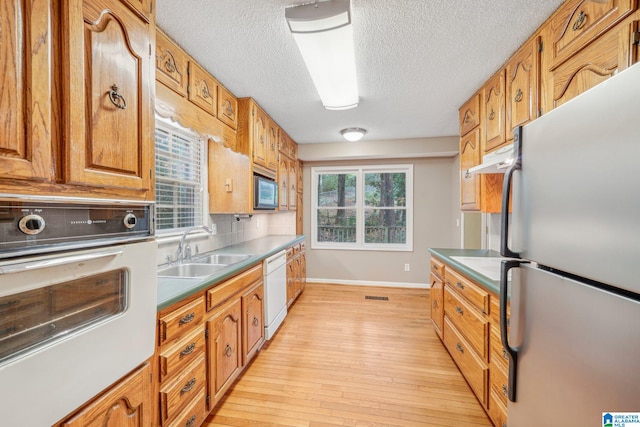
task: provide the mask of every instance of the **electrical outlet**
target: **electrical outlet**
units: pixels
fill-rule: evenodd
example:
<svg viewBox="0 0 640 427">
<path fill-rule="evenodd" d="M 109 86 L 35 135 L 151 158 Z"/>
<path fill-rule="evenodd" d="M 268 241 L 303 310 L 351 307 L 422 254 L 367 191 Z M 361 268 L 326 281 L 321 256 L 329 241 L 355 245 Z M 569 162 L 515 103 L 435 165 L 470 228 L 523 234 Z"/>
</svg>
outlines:
<svg viewBox="0 0 640 427">
<path fill-rule="evenodd" d="M 212 235 L 216 235 L 217 233 L 217 224 L 213 223 L 212 222 L 210 229 L 211 227 L 212 232 L 211 233 Z"/>
<path fill-rule="evenodd" d="M 404 270 L 405 272 L 409 272 L 410 270 L 410 264 L 406 263 L 408 264 L 404 264 Z"/>
</svg>

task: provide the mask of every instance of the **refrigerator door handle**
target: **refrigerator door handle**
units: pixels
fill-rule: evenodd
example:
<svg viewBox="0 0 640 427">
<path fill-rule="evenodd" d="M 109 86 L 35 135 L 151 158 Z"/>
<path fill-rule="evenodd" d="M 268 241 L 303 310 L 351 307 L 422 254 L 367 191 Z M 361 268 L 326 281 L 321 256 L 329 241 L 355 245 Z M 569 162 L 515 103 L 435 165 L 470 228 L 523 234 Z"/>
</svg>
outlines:
<svg viewBox="0 0 640 427">
<path fill-rule="evenodd" d="M 508 215 L 509 211 L 510 197 L 513 174 L 516 170 L 521 170 L 521 162 L 522 126 L 518 126 L 514 131 L 514 138 L 513 142 L 514 146 L 514 157 L 512 165 L 506 170 L 503 185 L 501 213 L 501 231 L 500 254 L 505 257 L 520 258 L 519 254 L 513 251 L 508 247 L 509 227 Z"/>
<path fill-rule="evenodd" d="M 501 341 L 504 348 L 507 352 L 509 357 L 508 390 L 508 397 L 511 402 L 516 402 L 516 383 L 518 351 L 509 344 L 507 311 L 508 297 L 508 273 L 510 269 L 520 267 L 521 264 L 528 263 L 528 261 L 514 260 L 506 260 L 501 262 L 500 289 L 500 323 Z"/>
</svg>

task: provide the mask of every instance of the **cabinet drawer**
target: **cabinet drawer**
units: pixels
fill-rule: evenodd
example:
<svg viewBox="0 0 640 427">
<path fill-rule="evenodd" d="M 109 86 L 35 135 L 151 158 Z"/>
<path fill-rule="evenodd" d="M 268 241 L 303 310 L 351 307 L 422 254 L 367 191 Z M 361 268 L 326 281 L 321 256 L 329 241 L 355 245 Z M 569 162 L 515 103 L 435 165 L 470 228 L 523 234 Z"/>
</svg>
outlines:
<svg viewBox="0 0 640 427">
<path fill-rule="evenodd" d="M 490 399 L 488 412 L 489 416 L 493 422 L 494 426 L 499 427 L 507 427 L 507 409 L 502 403 L 499 397 L 496 396 L 492 391 L 489 398 Z"/>
<path fill-rule="evenodd" d="M 481 403 L 486 407 L 487 401 L 488 377 L 489 370 L 485 363 L 477 357 L 466 341 L 451 322 L 445 314 L 444 323 L 444 342 L 446 347 L 462 373 Z"/>
<path fill-rule="evenodd" d="M 177 341 L 191 331 L 197 326 L 201 324 L 204 318 L 204 305 L 202 299 L 198 299 L 178 309 L 159 319 L 159 344 L 164 346 Z"/>
<path fill-rule="evenodd" d="M 183 370 L 185 366 L 189 364 L 205 351 L 205 334 L 202 326 L 197 328 L 194 332 L 186 336 L 174 345 L 163 349 L 159 356 L 160 370 L 160 381 L 162 382 Z"/>
<path fill-rule="evenodd" d="M 459 125 L 460 135 L 463 136 L 480 124 L 480 100 L 481 98 L 480 93 L 475 93 L 459 110 Z"/>
<path fill-rule="evenodd" d="M 431 318 L 437 333 L 442 340 L 443 337 L 443 333 L 442 335 L 444 312 L 443 299 L 443 284 L 442 280 L 432 273 L 431 275 L 431 286 L 430 290 L 431 302 Z"/>
<path fill-rule="evenodd" d="M 500 313 L 499 296 L 493 294 L 491 295 L 490 310 L 490 318 L 492 326 L 499 334 L 500 330 Z M 508 301 L 507 306 L 507 326 L 509 326 L 510 310 L 510 304 Z"/>
<path fill-rule="evenodd" d="M 168 427 L 196 427 L 202 424 L 208 414 L 206 410 L 206 390 L 203 388 L 198 394 L 198 396 L 177 416 L 175 420 L 168 425 Z"/>
<path fill-rule="evenodd" d="M 491 364 L 503 370 L 504 373 L 508 372 L 509 358 L 508 354 L 501 341 L 500 332 L 494 328 L 491 328 L 490 337 L 490 360 Z"/>
<path fill-rule="evenodd" d="M 216 116 L 217 104 L 217 81 L 195 62 L 191 61 L 189 63 L 189 82 L 188 99 L 193 103 L 212 115 Z"/>
<path fill-rule="evenodd" d="M 461 298 L 457 297 L 455 293 L 451 292 L 448 286 L 445 286 L 444 295 L 444 310 L 445 314 L 462 334 L 479 356 L 486 361 L 488 360 L 488 350 L 489 322 Z"/>
<path fill-rule="evenodd" d="M 204 353 L 199 358 L 185 368 L 180 375 L 160 388 L 160 410 L 162 423 L 163 425 L 170 421 L 197 396 L 198 392 L 205 387 L 206 381 L 206 367 Z"/>
<path fill-rule="evenodd" d="M 465 298 L 470 304 L 478 309 L 482 314 L 489 314 L 489 293 L 453 270 L 449 268 L 445 268 L 445 283 L 458 294 Z"/>
<path fill-rule="evenodd" d="M 262 264 L 260 264 L 248 270 L 247 270 L 232 278 L 208 290 L 206 295 L 207 299 L 207 311 L 229 300 L 233 296 L 237 294 L 248 286 L 262 279 L 263 273 Z"/>
<path fill-rule="evenodd" d="M 433 274 L 440 279 L 443 280 L 445 276 L 444 274 L 445 272 L 445 266 L 443 262 L 432 256 L 430 262 L 430 270 L 432 274 Z"/>
<path fill-rule="evenodd" d="M 507 374 L 500 369 L 496 367 L 492 363 L 490 374 L 490 391 L 495 394 L 506 408 L 508 396 L 508 379 Z"/>
<path fill-rule="evenodd" d="M 550 22 L 550 32 L 549 39 L 551 62 L 551 69 L 558 65 L 595 39 L 603 34 L 635 9 L 634 0 L 613 0 L 601 2 L 580 0 L 571 0 L 566 2 L 553 17 Z"/>
</svg>

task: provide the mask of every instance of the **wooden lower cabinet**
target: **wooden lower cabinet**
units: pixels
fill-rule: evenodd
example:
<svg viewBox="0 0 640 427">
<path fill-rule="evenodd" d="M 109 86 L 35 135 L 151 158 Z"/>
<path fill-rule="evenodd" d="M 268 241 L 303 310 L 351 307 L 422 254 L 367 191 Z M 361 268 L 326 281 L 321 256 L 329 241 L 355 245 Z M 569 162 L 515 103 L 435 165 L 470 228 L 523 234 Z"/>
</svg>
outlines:
<svg viewBox="0 0 640 427">
<path fill-rule="evenodd" d="M 209 376 L 208 380 L 210 397 L 209 410 L 213 408 L 241 372 L 242 364 L 242 331 L 241 300 L 237 298 L 230 301 L 217 310 L 207 322 L 207 327 L 209 339 L 208 350 Z"/>
<path fill-rule="evenodd" d="M 171 380 L 162 385 L 160 392 L 160 412 L 162 425 L 166 425 L 175 419 L 181 412 L 186 407 L 195 400 L 200 390 L 204 390 L 206 383 L 206 369 L 205 358 L 202 353 L 198 358 L 182 370 Z"/>
<path fill-rule="evenodd" d="M 243 348 L 242 357 L 243 365 L 246 365 L 255 355 L 258 351 L 264 340 L 264 288 L 263 283 L 259 283 L 244 294 L 241 299 L 243 318 Z"/>
<path fill-rule="evenodd" d="M 444 304 L 443 295 L 444 287 L 442 279 L 432 273 L 430 276 L 431 278 L 431 286 L 430 290 L 431 300 L 431 318 L 436 332 L 442 340 L 443 338 L 444 314 Z"/>
<path fill-rule="evenodd" d="M 119 382 L 112 388 L 66 420 L 59 423 L 54 427 L 149 427 L 153 426 L 152 417 L 152 405 L 150 400 L 151 392 L 151 373 L 150 364 L 147 362 Z"/>
<path fill-rule="evenodd" d="M 287 306 L 290 307 L 303 291 L 306 284 L 306 254 L 303 243 L 295 245 L 287 250 L 286 278 L 287 280 Z"/>
</svg>

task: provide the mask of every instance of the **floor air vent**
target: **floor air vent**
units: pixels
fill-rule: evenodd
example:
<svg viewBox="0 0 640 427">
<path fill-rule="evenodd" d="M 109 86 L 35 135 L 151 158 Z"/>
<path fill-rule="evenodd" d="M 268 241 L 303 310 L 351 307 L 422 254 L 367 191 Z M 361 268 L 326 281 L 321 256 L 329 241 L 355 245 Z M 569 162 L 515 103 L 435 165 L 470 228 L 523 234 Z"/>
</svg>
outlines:
<svg viewBox="0 0 640 427">
<path fill-rule="evenodd" d="M 367 296 L 369 295 L 365 296 L 365 299 L 372 300 L 377 300 L 388 301 L 389 299 L 388 297 L 384 296 Z"/>
</svg>

